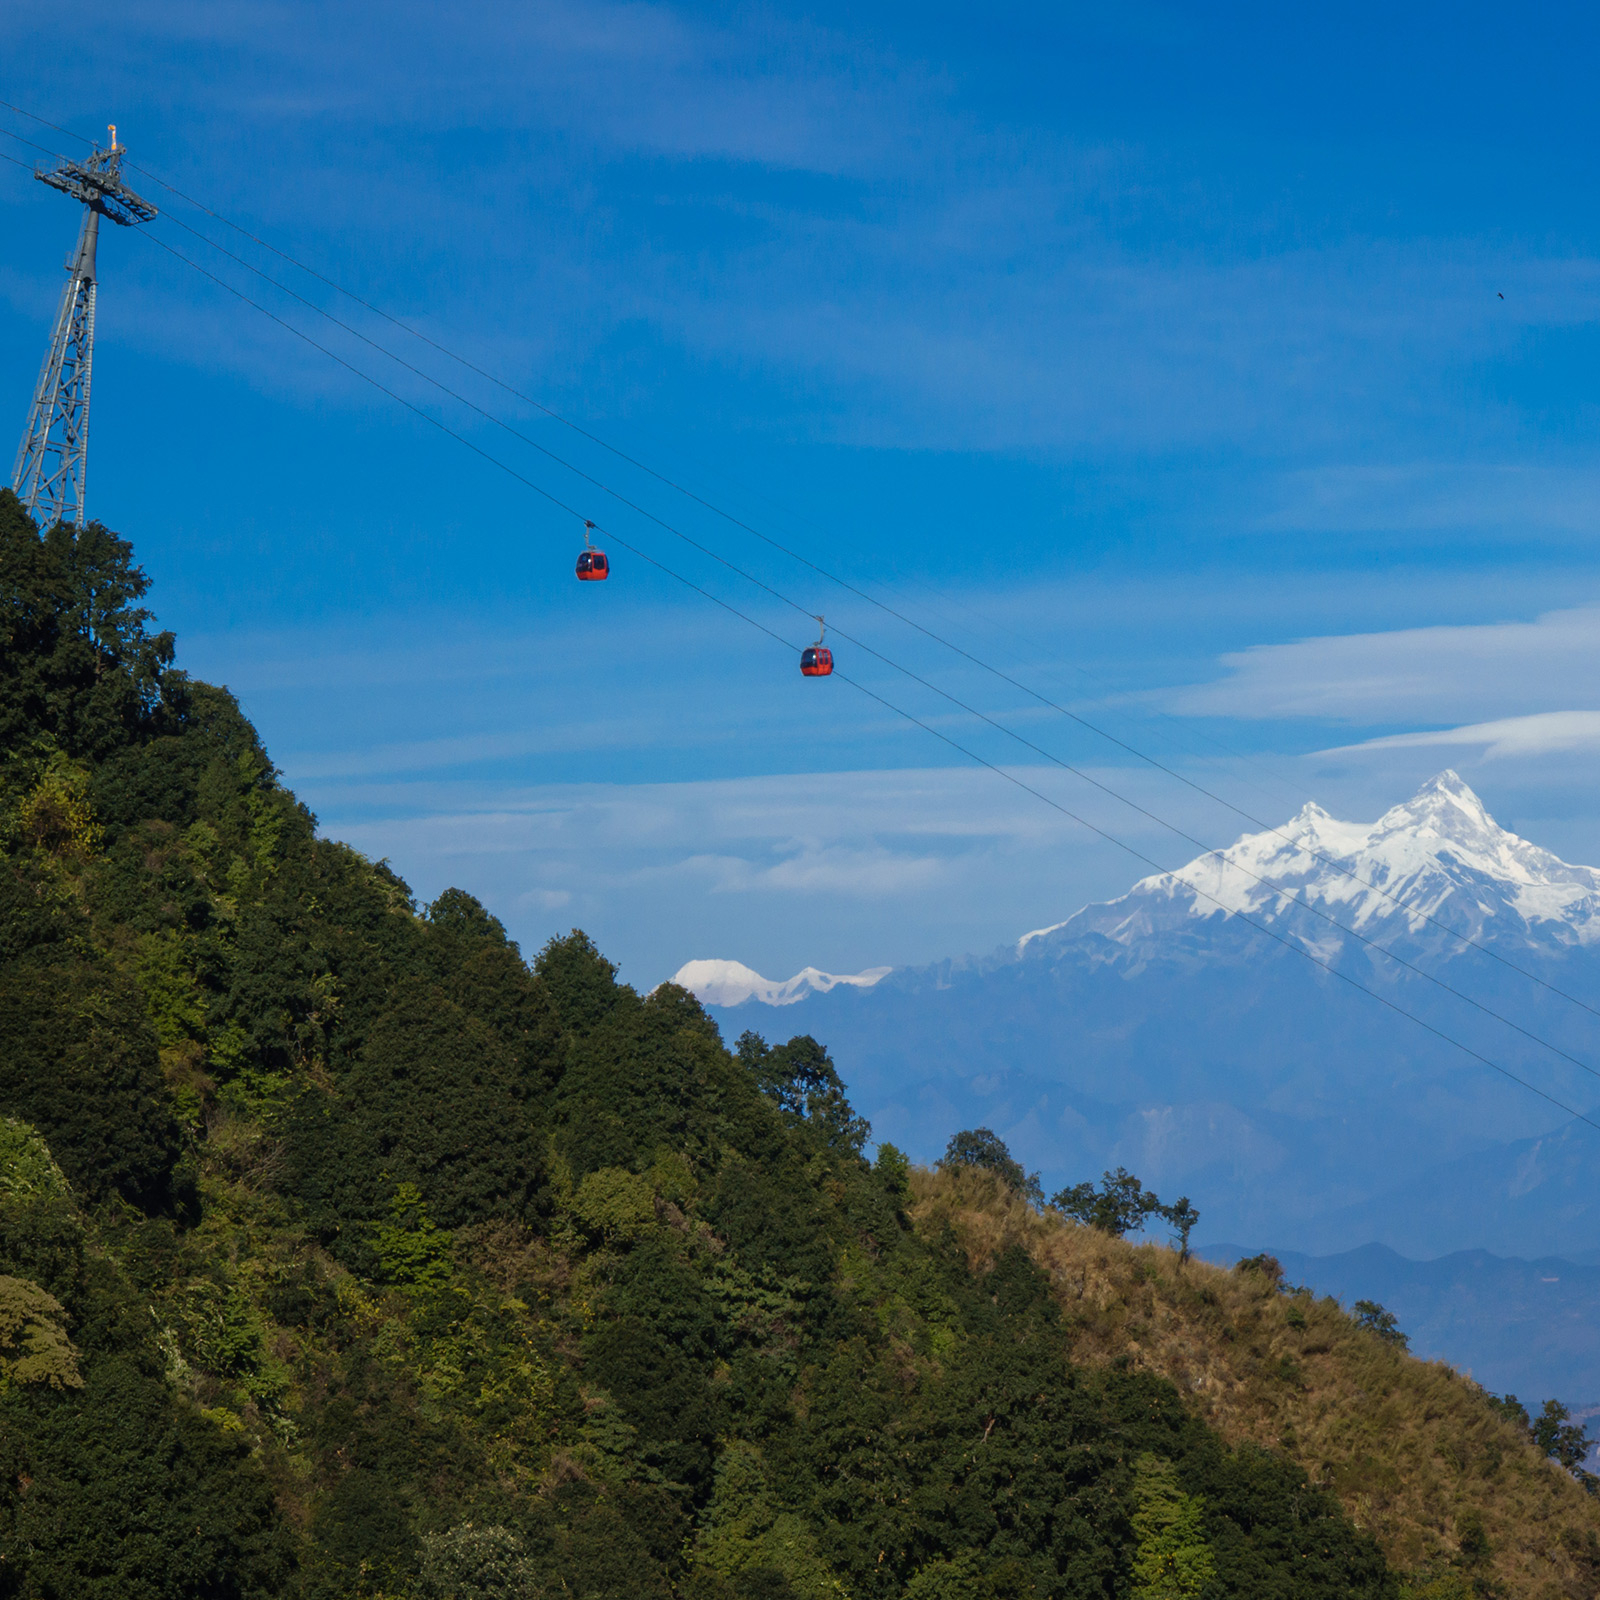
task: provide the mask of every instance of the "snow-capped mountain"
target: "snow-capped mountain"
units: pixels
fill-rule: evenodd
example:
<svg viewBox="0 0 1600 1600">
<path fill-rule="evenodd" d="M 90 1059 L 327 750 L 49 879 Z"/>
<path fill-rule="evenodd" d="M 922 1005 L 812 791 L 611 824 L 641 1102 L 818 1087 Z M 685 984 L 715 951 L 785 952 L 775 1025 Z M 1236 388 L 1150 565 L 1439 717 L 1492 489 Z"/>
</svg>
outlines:
<svg viewBox="0 0 1600 1600">
<path fill-rule="evenodd" d="M 813 993 L 826 993 L 840 984 L 865 988 L 877 983 L 893 969 L 887 966 L 871 968 L 854 975 L 831 975 L 811 966 L 785 981 L 769 980 L 746 965 L 732 960 L 703 959 L 686 962 L 670 981 L 693 992 L 703 1003 L 729 1008 L 753 999 L 772 1006 L 792 1005 Z"/>
<path fill-rule="evenodd" d="M 1179 929 L 1192 919 L 1238 914 L 1293 929 L 1305 942 L 1323 948 L 1344 929 L 1381 942 L 1405 934 L 1412 945 L 1445 952 L 1461 947 L 1458 935 L 1499 944 L 1600 944 L 1600 871 L 1567 862 L 1498 826 L 1470 786 L 1448 769 L 1371 824 L 1340 821 L 1312 802 L 1281 828 L 1246 835 L 1225 850 L 1201 856 L 1176 872 L 1147 877 L 1115 901 L 1086 908 L 1065 922 L 1023 936 L 1016 949 L 1035 958 L 1090 931 L 1127 946 Z"/>
<path fill-rule="evenodd" d="M 826 1043 L 876 1133 L 930 1159 L 958 1126 L 992 1125 L 1050 1182 L 1081 1178 L 1122 1162 L 1163 1191 L 1189 1192 L 1219 1234 L 1329 1250 L 1379 1239 L 1424 1252 L 1484 1244 L 1461 1230 L 1486 1202 L 1479 1191 L 1498 1147 L 1507 1149 L 1506 1184 L 1532 1172 L 1500 1249 L 1530 1254 L 1587 1248 L 1600 1211 L 1600 1136 L 1514 1078 L 1583 1113 L 1600 1099 L 1600 969 L 1600 871 L 1571 864 L 1501 828 L 1457 774 L 1445 771 L 1371 824 L 1341 821 L 1312 804 L 1279 829 L 1258 832 L 989 954 L 872 975 L 871 985 L 705 981 L 688 967 L 679 974 L 737 1034 L 783 1003 L 781 1034 L 804 1030 Z M 1550 1185 L 1510 1151 L 1570 1125 L 1573 1159 Z M 1474 1195 L 1452 1195 L 1448 1180 L 1399 1191 L 1424 1170 L 1459 1173 Z M 1388 1190 L 1398 1196 L 1392 1237 L 1372 1230 Z"/>
</svg>

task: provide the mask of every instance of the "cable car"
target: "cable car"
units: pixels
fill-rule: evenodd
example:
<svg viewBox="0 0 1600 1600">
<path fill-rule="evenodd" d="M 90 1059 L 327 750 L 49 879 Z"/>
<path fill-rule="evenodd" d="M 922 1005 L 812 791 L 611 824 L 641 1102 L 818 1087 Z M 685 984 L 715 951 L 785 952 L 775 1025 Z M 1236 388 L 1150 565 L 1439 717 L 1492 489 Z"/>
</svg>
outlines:
<svg viewBox="0 0 1600 1600">
<path fill-rule="evenodd" d="M 589 534 L 596 525 L 591 521 L 585 520 L 585 549 L 577 558 L 576 575 L 580 581 L 602 581 L 609 577 L 609 565 L 606 553 L 593 547 Z"/>
<path fill-rule="evenodd" d="M 808 677 L 821 677 L 831 675 L 833 668 L 832 652 L 822 643 L 825 632 L 825 625 L 822 617 L 818 615 L 819 629 L 819 639 L 815 644 L 804 649 L 801 655 L 800 666 L 802 674 Z"/>
</svg>

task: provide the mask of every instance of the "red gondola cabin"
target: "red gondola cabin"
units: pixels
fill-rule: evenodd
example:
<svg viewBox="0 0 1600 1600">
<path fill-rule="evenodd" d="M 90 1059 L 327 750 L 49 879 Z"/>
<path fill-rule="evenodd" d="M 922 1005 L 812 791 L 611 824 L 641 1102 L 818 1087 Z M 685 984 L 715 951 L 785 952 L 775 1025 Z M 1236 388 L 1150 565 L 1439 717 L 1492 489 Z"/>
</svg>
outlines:
<svg viewBox="0 0 1600 1600">
<path fill-rule="evenodd" d="M 576 575 L 580 581 L 604 581 L 609 575 L 609 565 L 605 553 L 593 546 L 590 535 L 596 526 L 593 522 L 586 519 L 584 526 L 585 550 L 579 555 L 576 565 Z"/>
<path fill-rule="evenodd" d="M 823 617 L 817 616 L 819 627 L 819 638 L 815 644 L 803 650 L 800 663 L 802 674 L 809 677 L 819 677 L 831 675 L 833 668 L 832 652 L 822 643 L 825 636 L 825 623 Z"/>
</svg>

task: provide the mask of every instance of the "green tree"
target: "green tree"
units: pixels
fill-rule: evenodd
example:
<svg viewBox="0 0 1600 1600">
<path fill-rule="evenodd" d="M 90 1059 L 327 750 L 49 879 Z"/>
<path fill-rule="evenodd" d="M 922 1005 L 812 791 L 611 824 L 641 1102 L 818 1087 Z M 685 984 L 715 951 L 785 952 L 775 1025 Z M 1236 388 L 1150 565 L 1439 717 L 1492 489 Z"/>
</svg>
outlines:
<svg viewBox="0 0 1600 1600">
<path fill-rule="evenodd" d="M 420 1591 L 425 1600 L 540 1600 L 545 1592 L 526 1553 L 524 1541 L 505 1527 L 464 1523 L 444 1533 L 424 1536 Z"/>
<path fill-rule="evenodd" d="M 571 1203 L 572 1212 L 584 1226 L 600 1237 L 615 1243 L 627 1243 L 643 1236 L 656 1223 L 654 1192 L 648 1180 L 622 1168 L 602 1168 L 583 1176 Z"/>
<path fill-rule="evenodd" d="M 83 1383 L 77 1356 L 62 1327 L 64 1308 L 50 1295 L 29 1280 L 0 1275 L 0 1392 L 11 1385 L 40 1384 L 56 1390 L 81 1388 Z"/>
<path fill-rule="evenodd" d="M 616 965 L 602 957 L 590 938 L 575 928 L 566 938 L 552 938 L 538 955 L 534 969 L 548 990 L 565 1027 L 579 1033 L 587 1033 L 611 1011 L 620 997 L 615 981 Z"/>
<path fill-rule="evenodd" d="M 1357 1325 L 1375 1334 L 1378 1338 L 1400 1350 L 1409 1350 L 1409 1337 L 1400 1330 L 1397 1317 L 1375 1301 L 1363 1299 L 1355 1301 L 1353 1309 Z"/>
<path fill-rule="evenodd" d="M 1216 1578 L 1216 1561 L 1205 1535 L 1205 1502 L 1182 1491 L 1172 1463 L 1146 1451 L 1135 1463 L 1132 1523 L 1137 1542 L 1132 1565 L 1133 1586 L 1129 1600 L 1190 1600 L 1203 1594 Z"/>
<path fill-rule="evenodd" d="M 1600 1478 L 1584 1470 L 1583 1465 L 1594 1445 L 1583 1426 L 1570 1422 L 1570 1409 L 1554 1399 L 1545 1402 L 1539 1417 L 1531 1422 L 1529 1430 L 1534 1442 L 1545 1454 L 1575 1476 L 1590 1493 L 1600 1492 Z"/>
<path fill-rule="evenodd" d="M 1525 1431 L 1531 1431 L 1531 1423 L 1528 1411 L 1512 1392 L 1502 1396 L 1490 1394 L 1485 1396 L 1491 1408 L 1510 1422 Z"/>
<path fill-rule="evenodd" d="M 1039 1174 L 1030 1174 L 1012 1157 L 1004 1140 L 990 1129 L 982 1128 L 960 1131 L 951 1137 L 939 1164 L 941 1168 L 969 1167 L 993 1172 L 1018 1194 L 1033 1204 L 1042 1203 L 1043 1195 Z"/>
<path fill-rule="evenodd" d="M 86 1230 L 66 1180 L 39 1134 L 25 1123 L 0 1116 L 0 1271 L 34 1282 L 59 1301 L 72 1301 L 82 1288 L 86 1265 Z"/>
<path fill-rule="evenodd" d="M 887 1192 L 898 1201 L 909 1191 L 910 1161 L 906 1154 L 893 1144 L 886 1141 L 879 1145 L 873 1169 L 880 1177 Z"/>
<path fill-rule="evenodd" d="M 50 753 L 39 766 L 37 779 L 17 810 L 16 825 L 23 841 L 50 855 L 86 861 L 98 854 L 104 836 L 94 817 L 90 795 L 91 771 L 84 763 L 73 761 L 58 750 Z"/>
<path fill-rule="evenodd" d="M 17 1559 L 22 1594 L 96 1600 L 193 1600 L 209 1594 L 255 1600 L 284 1591 L 295 1566 L 290 1532 L 276 1510 L 270 1486 L 240 1437 L 227 1435 L 173 1398 L 164 1383 L 141 1369 L 144 1363 L 131 1353 L 86 1363 L 84 1387 L 42 1409 L 18 1410 L 19 1388 L 0 1400 L 0 1439 L 21 1437 L 27 1488 L 12 1512 L 5 1553 Z"/>
<path fill-rule="evenodd" d="M 340 1077 L 335 1093 L 308 1086 L 286 1119 L 291 1177 L 324 1234 L 358 1270 L 371 1271 L 370 1232 L 349 1224 L 378 1222 L 388 1216 L 397 1184 L 414 1185 L 439 1227 L 453 1229 L 493 1217 L 520 1217 L 530 1202 L 540 1162 L 539 1127 L 527 1095 L 518 1053 L 489 1026 L 464 1012 L 431 983 L 412 981 L 395 986 L 388 1007 L 374 1020 L 358 1057 Z"/>
<path fill-rule="evenodd" d="M 1189 1238 L 1192 1231 L 1200 1219 L 1200 1213 L 1187 1196 L 1181 1196 L 1174 1204 L 1161 1208 L 1160 1214 L 1175 1231 L 1180 1247 L 1180 1260 L 1186 1263 L 1190 1258 Z"/>
<path fill-rule="evenodd" d="M 995 1593 L 975 1552 L 968 1550 L 949 1558 L 936 1558 L 920 1568 L 905 1587 L 904 1600 L 986 1600 Z"/>
<path fill-rule="evenodd" d="M 161 1074 L 157 1043 L 137 987 L 107 959 L 62 941 L 37 947 L 14 960 L 0 959 L 0 1114 L 22 1118 L 40 1131 L 72 1183 L 93 1200 L 116 1194 L 148 1212 L 182 1212 L 193 1202 L 181 1164 L 183 1141 Z M 28 897 L 30 889 L 0 862 L 0 917 L 10 910 L 7 901 Z"/>
<path fill-rule="evenodd" d="M 414 1183 L 400 1183 L 389 1205 L 389 1216 L 375 1228 L 373 1251 L 383 1281 L 401 1287 L 427 1291 L 441 1287 L 449 1280 L 451 1268 L 451 1239 L 433 1223 L 421 1193 Z"/>
<path fill-rule="evenodd" d="M 741 1064 L 751 1073 L 762 1092 L 770 1096 L 789 1117 L 810 1124 L 827 1142 L 859 1152 L 870 1133 L 869 1123 L 855 1114 L 829 1053 L 811 1035 L 796 1036 L 780 1047 L 770 1048 L 760 1036 L 748 1030 L 737 1040 L 736 1053 Z"/>
<path fill-rule="evenodd" d="M 180 725 L 187 705 L 187 678 L 172 668 L 174 635 L 150 633 L 151 612 L 136 604 L 149 590 L 149 580 L 133 561 L 132 546 L 95 521 L 80 529 L 61 522 L 41 534 L 11 490 L 0 490 L 0 749 L 14 751 L 43 735 L 72 756 L 96 759 Z"/>
<path fill-rule="evenodd" d="M 724 1578 L 736 1581 L 767 1572 L 781 1576 L 795 1600 L 833 1600 L 844 1595 L 844 1588 L 818 1552 L 816 1534 L 805 1518 L 787 1510 L 774 1495 L 758 1449 L 747 1443 L 731 1440 L 718 1455 L 711 1498 L 696 1545 L 697 1560 Z"/>
<path fill-rule="evenodd" d="M 1141 1230 L 1151 1215 L 1163 1214 L 1163 1207 L 1154 1192 L 1145 1190 L 1140 1180 L 1120 1166 L 1114 1172 L 1106 1171 L 1098 1188 L 1086 1181 L 1063 1189 L 1052 1198 L 1051 1205 L 1073 1219 L 1117 1237 Z"/>
</svg>

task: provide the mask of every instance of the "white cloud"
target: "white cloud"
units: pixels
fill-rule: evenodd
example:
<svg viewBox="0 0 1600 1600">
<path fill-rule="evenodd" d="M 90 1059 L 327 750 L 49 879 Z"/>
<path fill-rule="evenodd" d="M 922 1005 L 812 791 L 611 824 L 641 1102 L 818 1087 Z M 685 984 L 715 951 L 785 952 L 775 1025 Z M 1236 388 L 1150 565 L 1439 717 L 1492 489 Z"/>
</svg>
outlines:
<svg viewBox="0 0 1600 1600">
<path fill-rule="evenodd" d="M 519 9 L 466 0 L 446 13 L 412 0 L 388 8 L 381 30 L 362 11 L 304 3 L 201 5 L 186 2 L 137 8 L 89 4 L 74 24 L 88 38 L 112 42 L 88 63 L 112 83 L 165 65 L 187 44 L 211 70 L 192 73 L 187 90 L 197 105 L 238 122 L 320 127 L 339 121 L 370 130 L 420 124 L 431 130 L 514 128 L 522 157 L 529 135 L 557 129 L 618 148 L 693 157 L 722 157 L 830 173 L 881 166 L 949 92 L 936 73 L 851 37 L 766 12 L 723 27 L 682 7 L 608 0 L 561 0 Z M 19 14 L 6 25 L 13 40 L 44 31 L 37 18 Z"/>
<path fill-rule="evenodd" d="M 426 900 L 453 883 L 479 896 L 529 949 L 574 922 L 586 928 L 635 980 L 653 985 L 691 957 L 737 959 L 760 971 L 790 973 L 811 965 L 836 973 L 993 948 L 1026 929 L 1070 915 L 1086 902 L 1120 892 L 1148 868 L 983 769 L 864 770 L 667 783 L 514 785 L 474 779 L 309 783 L 285 763 L 329 834 L 391 861 Z M 1022 767 L 1017 774 L 1158 859 L 1176 866 L 1195 852 L 1102 796 L 1076 793 L 1065 774 Z M 1195 831 L 1211 826 L 1221 842 L 1235 832 L 1199 815 L 1192 796 L 1175 795 L 1153 775 L 1118 770 L 1101 776 Z"/>
<path fill-rule="evenodd" d="M 1432 627 L 1308 639 L 1256 647 L 1222 657 L 1228 677 L 1175 692 L 1167 703 L 1180 714 L 1260 719 L 1303 718 L 1370 723 L 1454 719 L 1497 712 L 1516 719 L 1543 712 L 1570 711 L 1572 699 L 1593 698 L 1600 708 L 1600 606 L 1550 611 L 1532 621 Z"/>
<path fill-rule="evenodd" d="M 695 856 L 682 863 L 687 871 L 706 866 L 714 871 L 717 892 L 750 893 L 778 890 L 801 894 L 841 895 L 851 898 L 876 898 L 934 885 L 949 876 L 949 861 L 941 856 L 880 847 L 861 848 L 810 841 L 798 846 L 778 846 L 787 852 L 769 866 L 723 856 Z"/>
<path fill-rule="evenodd" d="M 1558 711 L 1506 718 L 1454 728 L 1392 735 L 1318 753 L 1324 756 L 1357 752 L 1429 747 L 1482 746 L 1484 759 L 1521 758 L 1575 752 L 1600 752 L 1600 711 Z"/>
</svg>

